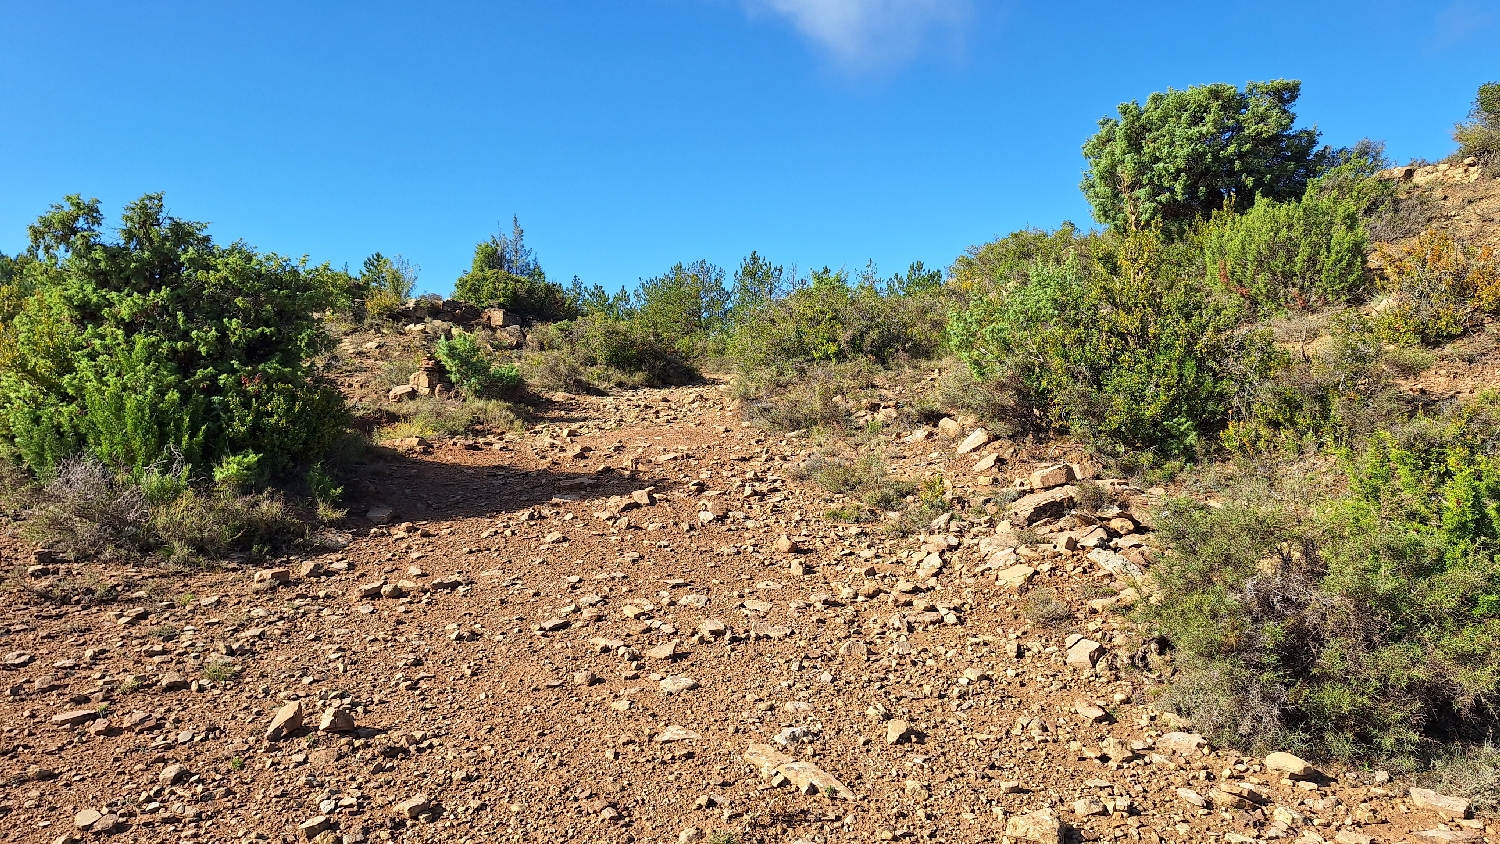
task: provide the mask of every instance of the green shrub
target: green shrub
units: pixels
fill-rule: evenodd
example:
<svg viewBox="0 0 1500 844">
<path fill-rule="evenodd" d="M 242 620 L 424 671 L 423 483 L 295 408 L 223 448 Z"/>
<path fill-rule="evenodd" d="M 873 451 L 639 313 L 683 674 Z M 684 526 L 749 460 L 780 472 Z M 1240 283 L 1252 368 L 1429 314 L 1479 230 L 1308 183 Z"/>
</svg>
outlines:
<svg viewBox="0 0 1500 844">
<path fill-rule="evenodd" d="M 1500 82 L 1489 82 L 1480 86 L 1467 122 L 1455 126 L 1453 137 L 1461 146 L 1459 155 L 1489 158 L 1500 155 Z"/>
<path fill-rule="evenodd" d="M 673 349 L 682 358 L 697 358 L 719 350 L 732 294 L 724 287 L 724 271 L 705 260 L 688 264 L 678 263 L 662 275 L 642 280 L 635 294 L 633 310 L 629 321 L 635 323 L 636 333 L 650 338 L 655 344 Z"/>
<path fill-rule="evenodd" d="M 1061 265 L 1072 259 L 1087 260 L 1102 236 L 1091 233 L 1080 234 L 1074 223 L 1066 222 L 1052 232 L 1035 228 L 1018 231 L 980 246 L 969 247 L 965 254 L 956 259 L 950 271 L 952 286 L 961 293 L 974 296 L 995 295 L 1028 283 L 1033 267 L 1037 265 Z"/>
<path fill-rule="evenodd" d="M 1194 266 L 1198 258 L 1190 244 L 1165 244 L 1158 231 L 1122 234 L 1094 245 L 1094 255 L 1074 254 L 1063 263 L 1035 262 L 1026 281 L 990 295 L 976 296 L 949 316 L 947 342 L 979 380 L 1009 384 L 1017 404 L 1044 426 L 1067 427 L 1104 453 L 1119 454 L 1132 449 L 1148 449 L 1166 456 L 1193 454 L 1203 436 L 1221 431 L 1232 416 L 1243 413 L 1251 386 L 1277 367 L 1280 357 L 1265 332 L 1241 330 L 1244 305 L 1206 282 Z"/>
<path fill-rule="evenodd" d="M 624 379 L 637 385 L 661 387 L 694 383 L 700 378 L 699 372 L 680 354 L 681 342 L 673 346 L 639 321 L 616 322 L 597 317 L 585 317 L 574 322 L 568 329 L 569 343 L 578 361 L 587 368 L 611 370 L 631 376 Z"/>
<path fill-rule="evenodd" d="M 1204 256 L 1209 280 L 1250 300 L 1261 311 L 1275 312 L 1290 307 L 1300 308 L 1330 303 L 1345 304 L 1358 299 L 1368 290 L 1370 281 L 1365 265 L 1368 241 L 1360 216 L 1363 204 L 1358 198 L 1339 195 L 1314 182 L 1300 199 L 1283 202 L 1265 199 L 1240 215 L 1230 206 L 1215 212 L 1202 230 Z"/>
<path fill-rule="evenodd" d="M 267 472 L 282 473 L 313 457 L 342 434 L 348 422 L 342 397 L 332 384 L 316 378 L 309 362 L 331 342 L 313 313 L 338 303 L 348 287 L 342 274 L 257 251 L 241 242 L 219 247 L 204 232 L 205 226 L 166 215 L 160 194 L 150 194 L 125 207 L 116 242 L 103 239 L 98 202 L 71 196 L 30 227 L 32 260 L 26 264 L 21 304 L 0 327 L 0 441 L 34 472 L 45 478 L 67 457 L 86 451 L 112 466 L 141 470 L 170 452 L 180 455 L 193 474 L 205 474 L 231 454 L 260 454 Z"/>
<path fill-rule="evenodd" d="M 809 283 L 778 299 L 769 300 L 741 315 L 725 351 L 742 376 L 787 375 L 797 373 L 810 365 L 864 360 L 886 366 L 901 357 L 928 358 L 941 350 L 944 291 L 938 286 L 918 283 L 910 294 L 905 292 L 907 281 L 900 275 L 880 285 L 872 267 L 852 285 L 847 273 L 826 268 L 812 273 Z M 912 268 L 919 276 L 926 273 L 916 264 Z"/>
<path fill-rule="evenodd" d="M 1405 345 L 1434 345 L 1454 339 L 1468 332 L 1484 314 L 1500 311 L 1500 262 L 1488 247 L 1478 248 L 1458 241 L 1445 232 L 1430 230 L 1417 237 L 1416 241 L 1400 249 L 1384 246 L 1379 251 L 1385 267 L 1380 288 L 1387 298 L 1378 306 L 1374 321 L 1375 329 L 1385 341 Z"/>
<path fill-rule="evenodd" d="M 661 387 L 694 383 L 701 378 L 698 369 L 681 356 L 676 346 L 668 343 L 636 319 L 616 320 L 602 314 L 590 314 L 570 322 L 557 324 L 533 335 L 541 348 L 539 352 L 528 355 L 523 362 L 527 379 L 543 386 L 568 391 L 588 391 L 606 387 Z"/>
<path fill-rule="evenodd" d="M 1285 496 L 1269 503 L 1237 502 L 1216 509 L 1178 500 L 1159 513 L 1159 536 L 1171 550 L 1152 573 L 1161 601 L 1143 610 L 1175 646 L 1180 671 L 1166 700 L 1220 740 L 1255 749 L 1296 747 L 1337 756 L 1411 754 L 1429 737 L 1474 738 L 1492 730 L 1500 671 L 1500 460 L 1495 456 L 1497 409 L 1492 398 L 1466 409 L 1449 423 L 1417 421 L 1395 433 L 1377 432 L 1364 452 L 1348 462 L 1349 489 L 1296 512 Z"/>
<path fill-rule="evenodd" d="M 524 231 L 514 219 L 512 235 L 498 234 L 476 245 L 470 271 L 461 276 L 455 284 L 454 298 L 482 307 L 498 307 L 519 312 L 538 320 L 547 321 L 570 319 L 580 314 L 578 305 L 562 286 L 548 280 L 530 249 L 524 245 Z"/>
<path fill-rule="evenodd" d="M 456 386 L 470 398 L 497 398 L 514 397 L 523 391 L 525 385 L 518 368 L 514 364 L 499 361 L 470 334 L 458 334 L 450 339 L 441 339 L 434 345 L 434 354 Z"/>
</svg>

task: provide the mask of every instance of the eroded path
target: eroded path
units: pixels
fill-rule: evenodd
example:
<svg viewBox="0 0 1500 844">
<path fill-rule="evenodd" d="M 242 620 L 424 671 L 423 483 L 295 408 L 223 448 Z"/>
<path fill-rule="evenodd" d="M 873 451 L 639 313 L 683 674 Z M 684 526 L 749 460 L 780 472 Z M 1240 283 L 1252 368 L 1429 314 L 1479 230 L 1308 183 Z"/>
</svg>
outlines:
<svg viewBox="0 0 1500 844">
<path fill-rule="evenodd" d="M 38 570 L 18 545 L 5 546 L 15 571 L 4 607 L 0 836 L 7 840 L 241 841 L 695 841 L 750 841 L 999 840 L 1003 834 L 1094 841 L 1396 841 L 1446 822 L 1447 840 L 1481 840 L 1484 825 L 1419 808 L 1379 775 L 1292 779 L 1165 724 L 1149 707 L 1151 675 L 1130 664 L 1140 642 L 1114 607 L 1143 556 L 1146 495 L 1118 484 L 1107 511 L 1068 514 L 1079 494 L 1062 468 L 1027 489 L 960 511 L 917 536 L 894 537 L 877 525 L 838 525 L 822 518 L 836 498 L 791 478 L 811 446 L 745 426 L 720 387 L 712 386 L 565 400 L 530 434 L 438 443 L 373 465 L 364 491 L 378 526 L 359 518 L 323 552 L 256 569 L 166 575 L 154 570 L 53 562 Z M 966 430 L 916 437 L 895 431 L 887 443 L 892 471 L 915 480 L 941 471 L 971 505 L 1041 468 L 998 442 L 955 454 Z M 1022 545 L 1000 524 L 1009 512 L 1052 545 Z M 35 591 L 106 596 L 114 586 L 120 599 L 73 605 L 39 599 Z"/>
</svg>

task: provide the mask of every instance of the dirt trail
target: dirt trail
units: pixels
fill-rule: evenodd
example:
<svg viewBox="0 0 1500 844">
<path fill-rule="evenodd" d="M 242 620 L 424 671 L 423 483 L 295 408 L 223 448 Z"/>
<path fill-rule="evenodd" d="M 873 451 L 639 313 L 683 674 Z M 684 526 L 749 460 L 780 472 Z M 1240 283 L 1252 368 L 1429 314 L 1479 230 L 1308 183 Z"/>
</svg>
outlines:
<svg viewBox="0 0 1500 844">
<path fill-rule="evenodd" d="M 7 694 L 0 702 L 0 839 L 13 840 L 250 841 L 728 841 L 756 841 L 995 840 L 1190 841 L 1481 840 L 1485 827 L 1414 807 L 1401 788 L 1375 775 L 1294 779 L 1166 725 L 1148 706 L 1153 676 L 1129 664 L 1139 642 L 1112 608 L 1127 583 L 1108 569 L 1143 562 L 1132 503 L 1105 519 L 1038 511 L 1037 531 L 1053 530 L 1054 548 L 1019 547 L 995 528 L 1006 514 L 976 508 L 911 538 L 822 519 L 836 498 L 791 480 L 809 445 L 746 427 L 719 386 L 560 400 L 532 433 L 435 443 L 374 465 L 364 488 L 374 517 L 391 508 L 389 523 L 327 538 L 336 547 L 267 568 L 166 575 L 147 569 L 32 561 L 14 544 L 5 548 L 21 582 L 0 610 Z M 998 442 L 956 455 L 967 430 L 889 438 L 892 471 L 915 479 L 943 471 L 959 496 L 983 497 L 1038 468 Z M 46 587 L 125 591 L 112 603 L 47 603 L 31 590 Z M 1021 610 L 1027 595 L 1055 595 L 1055 621 L 1044 627 Z M 1446 838 L 1409 837 L 1445 823 Z"/>
</svg>

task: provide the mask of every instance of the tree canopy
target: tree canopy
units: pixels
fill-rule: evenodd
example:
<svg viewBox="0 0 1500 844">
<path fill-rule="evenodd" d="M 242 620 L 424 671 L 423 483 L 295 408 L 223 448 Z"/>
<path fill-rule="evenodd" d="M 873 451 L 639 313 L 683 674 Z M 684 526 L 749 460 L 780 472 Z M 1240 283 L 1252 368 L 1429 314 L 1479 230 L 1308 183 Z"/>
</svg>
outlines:
<svg viewBox="0 0 1500 844">
<path fill-rule="evenodd" d="M 1300 93 L 1300 83 L 1294 79 L 1247 83 L 1243 91 L 1222 83 L 1151 93 L 1144 106 L 1134 100 L 1118 105 L 1119 117 L 1101 118 L 1098 132 L 1082 146 L 1089 165 L 1081 185 L 1098 221 L 1115 228 L 1146 228 L 1159 222 L 1169 229 L 1180 229 L 1224 206 L 1229 199 L 1242 211 L 1261 197 L 1285 201 L 1298 198 L 1334 156 L 1330 149 L 1318 146 L 1319 132 L 1313 128 L 1295 129 L 1292 107 Z"/>
</svg>

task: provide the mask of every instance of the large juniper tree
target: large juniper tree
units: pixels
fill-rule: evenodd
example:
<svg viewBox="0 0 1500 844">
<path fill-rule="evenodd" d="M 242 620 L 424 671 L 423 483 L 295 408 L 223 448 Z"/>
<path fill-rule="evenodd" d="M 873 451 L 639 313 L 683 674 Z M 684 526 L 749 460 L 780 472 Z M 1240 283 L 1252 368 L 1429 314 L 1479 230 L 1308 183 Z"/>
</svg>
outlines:
<svg viewBox="0 0 1500 844">
<path fill-rule="evenodd" d="M 1098 132 L 1082 146 L 1089 165 L 1081 185 L 1098 221 L 1115 228 L 1142 228 L 1159 222 L 1168 229 L 1180 229 L 1233 199 L 1237 208 L 1248 208 L 1259 196 L 1283 200 L 1301 197 L 1309 180 L 1319 174 L 1333 157 L 1332 150 L 1318 146 L 1319 133 L 1313 128 L 1295 129 L 1292 107 L 1300 93 L 1300 82 L 1293 80 L 1249 82 L 1242 91 L 1229 84 L 1212 84 L 1150 94 L 1144 106 L 1134 100 L 1118 105 L 1119 118 L 1101 118 Z"/>
</svg>

